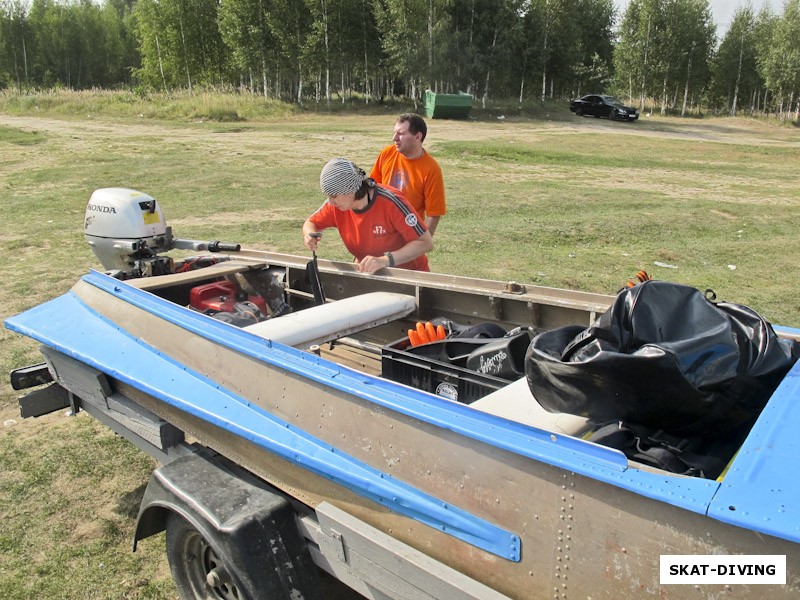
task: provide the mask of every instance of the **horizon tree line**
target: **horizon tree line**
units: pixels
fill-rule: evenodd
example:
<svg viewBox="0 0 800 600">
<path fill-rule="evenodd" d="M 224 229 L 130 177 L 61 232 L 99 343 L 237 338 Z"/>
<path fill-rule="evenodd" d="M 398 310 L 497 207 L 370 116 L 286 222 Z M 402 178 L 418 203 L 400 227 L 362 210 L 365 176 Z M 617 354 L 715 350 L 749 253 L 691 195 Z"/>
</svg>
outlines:
<svg viewBox="0 0 800 600">
<path fill-rule="evenodd" d="M 766 8 L 756 14 L 749 4 L 739 8 L 719 44 L 708 0 L 632 0 L 620 16 L 610 0 L 105 0 L 0 0 L 0 89 L 135 89 L 165 92 L 203 88 L 232 89 L 291 102 L 373 101 L 400 95 L 420 102 L 426 89 L 447 93 L 465 91 L 485 106 L 488 100 L 515 98 L 520 102 L 577 97 L 587 93 L 612 93 L 641 108 L 681 114 L 702 110 L 731 115 L 769 113 L 796 120 L 800 117 L 800 0 L 786 0 L 781 15 Z"/>
</svg>

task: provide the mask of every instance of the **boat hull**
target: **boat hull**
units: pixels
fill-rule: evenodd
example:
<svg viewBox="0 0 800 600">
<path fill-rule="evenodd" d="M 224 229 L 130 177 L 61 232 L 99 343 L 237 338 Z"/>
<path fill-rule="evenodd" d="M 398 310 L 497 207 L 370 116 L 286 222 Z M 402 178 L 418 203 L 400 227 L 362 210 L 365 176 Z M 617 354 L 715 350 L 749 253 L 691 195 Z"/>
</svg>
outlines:
<svg viewBox="0 0 800 600">
<path fill-rule="evenodd" d="M 77 386 L 59 361 L 77 361 L 101 372 L 114 392 L 143 407 L 312 508 L 325 501 L 511 598 L 662 597 L 681 598 L 712 597 L 727 590 L 721 585 L 660 587 L 659 558 L 663 555 L 747 554 L 787 556 L 787 585 L 769 587 L 770 598 L 795 598 L 800 591 L 798 528 L 784 537 L 722 520 L 714 498 L 726 491 L 722 483 L 632 467 L 620 452 L 490 414 L 359 371 L 220 323 L 97 273 L 77 283 L 71 293 L 25 318 L 13 319 L 10 326 L 54 349 L 51 371 L 66 389 Z M 764 597 L 762 586 L 736 586 L 737 597 Z M 537 313 L 527 302 L 504 310 L 504 317 L 515 310 Z M 486 311 L 496 310 L 497 302 L 486 301 Z"/>
</svg>

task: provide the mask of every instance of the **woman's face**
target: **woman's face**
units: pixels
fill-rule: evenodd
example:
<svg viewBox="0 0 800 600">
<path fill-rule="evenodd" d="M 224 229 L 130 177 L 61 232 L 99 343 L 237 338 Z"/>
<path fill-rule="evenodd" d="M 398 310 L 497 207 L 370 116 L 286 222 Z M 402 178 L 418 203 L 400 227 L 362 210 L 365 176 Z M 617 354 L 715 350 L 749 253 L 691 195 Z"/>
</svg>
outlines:
<svg viewBox="0 0 800 600">
<path fill-rule="evenodd" d="M 340 211 L 352 210 L 356 202 L 355 197 L 355 193 L 348 194 L 344 194 L 330 195 L 327 197 L 327 201 Z"/>
</svg>

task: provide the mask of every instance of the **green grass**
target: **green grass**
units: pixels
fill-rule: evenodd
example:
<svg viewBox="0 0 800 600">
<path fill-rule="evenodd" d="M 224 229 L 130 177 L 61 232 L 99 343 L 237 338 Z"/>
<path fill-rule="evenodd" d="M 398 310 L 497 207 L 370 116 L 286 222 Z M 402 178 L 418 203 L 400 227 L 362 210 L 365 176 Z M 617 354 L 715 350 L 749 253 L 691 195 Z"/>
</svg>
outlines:
<svg viewBox="0 0 800 600">
<path fill-rule="evenodd" d="M 516 107 L 509 105 L 474 111 L 469 121 L 430 121 L 426 145 L 444 168 L 449 210 L 437 231 L 430 264 L 439 272 L 609 293 L 617 291 L 628 277 L 643 267 L 655 277 L 715 290 L 720 299 L 748 304 L 776 323 L 800 326 L 800 273 L 794 264 L 800 253 L 800 182 L 795 173 L 800 142 L 794 129 L 751 119 L 683 119 L 651 117 L 632 124 L 575 118 L 562 103 Z M 394 116 L 411 108 L 408 104 L 364 105 L 358 102 L 303 108 L 234 95 L 144 96 L 122 92 L 59 93 L 26 96 L 0 94 L 0 189 L 4 217 L 0 223 L 0 309 L 3 319 L 63 293 L 97 262 L 82 237 L 84 208 L 93 189 L 115 185 L 140 189 L 158 198 L 177 237 L 235 242 L 305 256 L 299 232 L 303 220 L 320 204 L 319 169 L 332 156 L 347 156 L 368 170 L 381 147 L 390 142 Z M 3 374 L 0 401 L 1 421 L 17 421 L 0 429 L 0 598 L 175 598 L 160 537 L 142 542 L 135 554 L 129 552 L 136 506 L 153 465 L 148 458 L 85 415 L 70 419 L 59 413 L 36 420 L 20 420 L 15 396 Z M 0 374 L 41 360 L 36 343 L 0 328 Z M 319 256 L 349 260 L 335 233 L 324 237 Z"/>
<path fill-rule="evenodd" d="M 0 126 L 0 143 L 24 146 L 37 144 L 42 142 L 46 139 L 44 135 L 36 132 L 29 132 L 11 128 Z"/>
<path fill-rule="evenodd" d="M 138 553 L 131 554 L 132 525 L 148 474 L 154 466 L 151 459 L 86 415 L 71 418 L 58 413 L 45 418 L 47 425 L 38 425 L 42 435 L 34 436 L 19 426 L 8 429 L 0 438 L 0 466 L 4 474 L 0 482 L 0 511 L 4 524 L 0 537 L 0 596 L 9 599 L 49 598 L 101 598 L 170 597 L 174 590 L 161 561 L 159 538 L 141 544 Z M 106 495 L 110 502 L 97 502 Z"/>
</svg>

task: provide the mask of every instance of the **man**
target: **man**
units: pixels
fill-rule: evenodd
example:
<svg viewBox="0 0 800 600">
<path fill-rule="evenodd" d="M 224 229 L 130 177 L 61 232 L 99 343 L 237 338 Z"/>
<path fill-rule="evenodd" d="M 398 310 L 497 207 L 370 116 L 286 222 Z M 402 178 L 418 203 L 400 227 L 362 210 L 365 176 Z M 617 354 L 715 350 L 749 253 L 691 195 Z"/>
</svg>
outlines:
<svg viewBox="0 0 800 600">
<path fill-rule="evenodd" d="M 445 192 L 442 173 L 437 161 L 426 152 L 422 145 L 427 133 L 427 127 L 423 118 L 416 114 L 406 113 L 398 117 L 394 129 L 393 143 L 382 150 L 377 159 L 370 175 L 376 182 L 400 190 L 424 220 L 429 232 L 433 236 L 440 219 L 446 212 Z"/>
<path fill-rule="evenodd" d="M 302 229 L 304 245 L 315 252 L 320 238 L 319 232 L 330 227 L 336 227 L 347 249 L 355 256 L 360 272 L 373 273 L 385 267 L 394 267 L 425 271 L 430 271 L 426 254 L 434 247 L 430 234 L 411 205 L 396 191 L 378 185 L 353 163 L 345 158 L 336 158 L 329 161 L 323 168 L 320 175 L 320 186 L 327 199 L 325 203 L 305 221 Z"/>
</svg>

